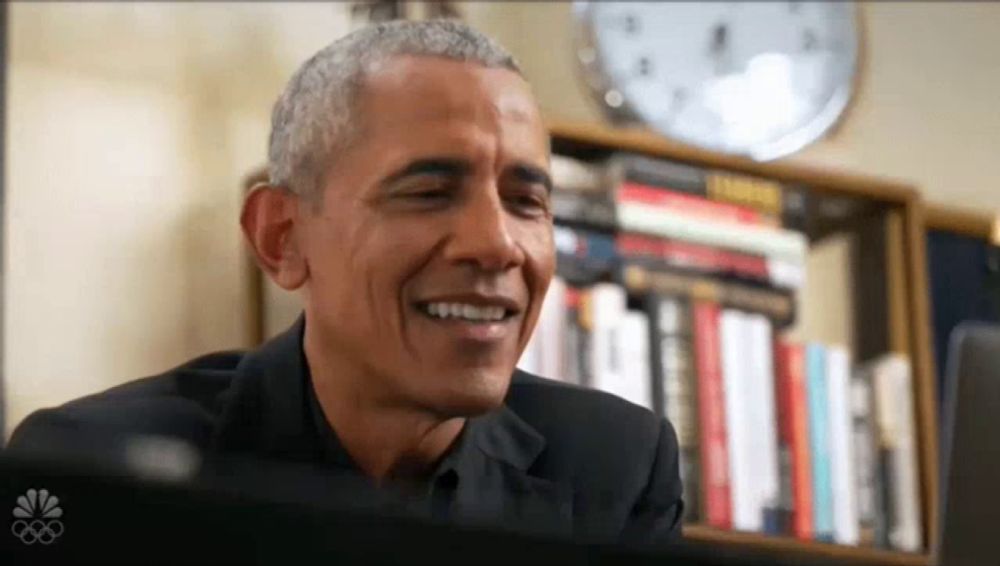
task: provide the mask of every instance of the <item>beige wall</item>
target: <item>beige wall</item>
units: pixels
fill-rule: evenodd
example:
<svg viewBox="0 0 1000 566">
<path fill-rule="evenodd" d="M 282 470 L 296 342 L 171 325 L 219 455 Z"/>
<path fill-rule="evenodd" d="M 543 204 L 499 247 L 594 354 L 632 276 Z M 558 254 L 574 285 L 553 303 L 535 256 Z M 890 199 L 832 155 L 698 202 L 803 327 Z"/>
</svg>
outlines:
<svg viewBox="0 0 1000 566">
<path fill-rule="evenodd" d="M 236 219 L 240 177 L 263 161 L 270 104 L 297 63 L 347 29 L 346 2 L 297 4 L 11 3 L 7 140 L 3 373 L 6 380 L 8 430 L 28 412 L 166 368 L 205 351 L 245 345 L 241 251 Z M 857 102 L 838 133 L 793 159 L 915 180 L 933 200 L 998 207 L 1000 162 L 992 156 L 1000 145 L 1000 113 L 994 108 L 1000 88 L 999 4 L 884 3 L 869 4 L 864 11 L 869 34 L 867 69 Z M 575 77 L 569 33 L 569 3 L 493 3 L 465 4 L 467 19 L 505 43 L 519 56 L 548 116 L 585 120 L 600 119 Z"/>
<path fill-rule="evenodd" d="M 236 221 L 240 201 L 239 178 L 264 160 L 270 105 L 297 64 L 347 29 L 345 5 L 332 3 L 288 5 L 243 4 L 13 3 L 10 8 L 9 98 L 7 112 L 8 168 L 6 175 L 4 345 L 8 432 L 27 412 L 168 368 L 205 351 L 243 346 L 247 342 L 239 233 Z"/>
</svg>

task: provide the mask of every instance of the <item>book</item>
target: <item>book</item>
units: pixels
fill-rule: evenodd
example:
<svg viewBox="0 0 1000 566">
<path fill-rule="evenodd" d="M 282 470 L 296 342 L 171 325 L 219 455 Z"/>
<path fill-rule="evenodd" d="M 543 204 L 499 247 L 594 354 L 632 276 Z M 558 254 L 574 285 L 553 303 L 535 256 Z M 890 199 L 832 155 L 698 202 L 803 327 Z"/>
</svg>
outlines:
<svg viewBox="0 0 1000 566">
<path fill-rule="evenodd" d="M 766 226 L 745 225 L 694 217 L 647 204 L 630 202 L 618 202 L 616 206 L 617 225 L 623 230 L 643 233 L 765 256 L 775 259 L 801 264 L 805 261 L 808 245 L 807 240 L 803 233 Z"/>
<path fill-rule="evenodd" d="M 884 472 L 883 482 L 886 492 L 888 539 L 893 548 L 906 551 L 919 551 L 922 545 L 922 524 L 917 473 L 917 462 L 912 382 L 909 360 L 901 354 L 888 354 L 874 362 L 873 375 L 880 449 Z"/>
<path fill-rule="evenodd" d="M 702 196 L 706 194 L 706 186 L 705 173 L 703 169 L 693 166 L 658 158 L 654 158 L 639 154 L 621 152 L 612 156 L 607 165 L 610 182 L 614 185 L 629 181 L 642 184 L 660 187 Z"/>
<path fill-rule="evenodd" d="M 806 347 L 806 371 L 809 423 L 810 449 L 812 457 L 813 509 L 814 535 L 817 540 L 833 543 L 833 518 L 829 426 L 829 406 L 827 388 L 826 350 L 822 344 L 810 343 Z"/>
<path fill-rule="evenodd" d="M 765 214 L 780 217 L 783 209 L 783 191 L 781 185 L 774 181 L 726 172 L 712 171 L 706 175 L 706 193 L 709 199 L 745 206 Z"/>
<path fill-rule="evenodd" d="M 779 407 L 779 452 L 781 456 L 784 500 L 783 509 L 787 514 L 787 532 L 802 540 L 810 540 L 814 537 L 812 493 L 812 468 L 806 383 L 806 372 L 803 347 L 797 343 L 779 341 L 776 345 L 776 395 Z"/>
<path fill-rule="evenodd" d="M 855 456 L 852 446 L 851 410 L 849 398 L 850 376 L 850 359 L 848 351 L 842 346 L 828 345 L 826 349 L 826 366 L 830 451 L 833 523 L 834 541 L 839 544 L 854 545 L 859 543 Z"/>
<path fill-rule="evenodd" d="M 565 381 L 579 385 L 583 384 L 584 369 L 582 365 L 582 354 L 585 341 L 582 335 L 584 330 L 580 322 L 580 309 L 583 291 L 577 287 L 567 283 L 565 287 L 564 302 L 564 317 L 563 326 L 564 332 L 562 346 L 561 369 L 560 373 Z"/>
<path fill-rule="evenodd" d="M 764 314 L 779 324 L 784 325 L 794 320 L 794 297 L 788 290 L 759 288 L 736 282 L 726 282 L 699 275 L 653 270 L 626 260 L 621 270 L 621 279 L 629 290 L 636 293 L 653 292 L 663 295 L 709 300 L 728 308 Z"/>
<path fill-rule="evenodd" d="M 551 194 L 551 209 L 555 222 L 563 224 L 588 226 L 608 230 L 616 229 L 616 213 L 615 204 L 607 194 L 595 193 L 581 193 L 554 189 Z"/>
<path fill-rule="evenodd" d="M 700 440 L 701 485 L 703 497 L 701 514 L 707 525 L 728 530 L 732 524 L 730 501 L 730 486 L 724 392 L 721 371 L 721 355 L 719 343 L 719 305 L 709 301 L 696 301 L 693 306 L 693 330 L 695 361 L 697 372 L 697 388 Z"/>
<path fill-rule="evenodd" d="M 563 192 L 594 193 L 607 193 L 607 183 L 605 168 L 602 164 L 597 164 L 558 154 L 552 154 L 550 158 L 550 171 L 554 189 Z"/>
<path fill-rule="evenodd" d="M 781 528 L 778 513 L 779 487 L 779 475 L 777 437 L 777 416 L 775 404 L 775 387 L 773 353 L 773 331 L 771 323 L 765 316 L 758 314 L 745 314 L 743 323 L 745 327 L 746 355 L 744 363 L 747 375 L 746 390 L 747 441 L 750 458 L 754 506 L 757 511 L 756 529 L 771 534 L 781 534 Z"/>
<path fill-rule="evenodd" d="M 566 283 L 561 277 L 555 276 L 551 281 L 542 304 L 537 324 L 531 340 L 537 342 L 537 360 L 538 374 L 548 378 L 566 381 L 567 377 L 563 373 L 563 361 L 565 325 Z"/>
<path fill-rule="evenodd" d="M 750 431 L 749 400 L 751 384 L 747 359 L 749 354 L 748 341 L 749 335 L 745 315 L 737 309 L 723 309 L 719 319 L 719 344 L 721 349 L 722 387 L 725 401 L 724 408 L 729 469 L 732 529 L 756 532 L 762 531 L 761 511 L 754 496 L 755 471 L 753 467 L 754 458 L 750 436 L 757 431 Z"/>
<path fill-rule="evenodd" d="M 700 516 L 701 496 L 698 421 L 697 386 L 692 353 L 690 302 L 679 298 L 650 295 L 652 305 L 651 316 L 655 322 L 656 333 L 653 345 L 658 354 L 654 359 L 660 362 L 654 365 L 654 374 L 658 374 L 658 384 L 661 389 L 661 402 L 660 411 L 674 426 L 678 438 L 680 472 L 684 490 L 685 506 L 683 520 L 687 522 L 697 522 Z"/>
<path fill-rule="evenodd" d="M 591 337 L 589 354 L 592 371 L 589 386 L 615 394 L 621 393 L 625 379 L 623 373 L 622 354 L 620 347 L 621 321 L 626 313 L 626 293 L 622 286 L 612 283 L 599 283 L 588 289 L 588 302 Z"/>
<path fill-rule="evenodd" d="M 681 270 L 747 280 L 792 289 L 800 288 L 804 282 L 805 267 L 788 262 L 771 260 L 763 256 L 727 250 L 715 247 L 632 233 L 621 233 L 616 236 L 616 249 L 623 260 L 630 260 L 653 269 Z"/>
<path fill-rule="evenodd" d="M 557 259 L 556 273 L 566 281 L 579 286 L 585 286 L 612 278 L 619 268 L 620 263 L 613 236 L 598 231 L 555 225 L 552 230 Z"/>
<path fill-rule="evenodd" d="M 651 364 L 649 342 L 649 331 L 650 323 L 648 315 L 644 312 L 633 310 L 626 310 L 619 323 L 619 329 L 616 335 L 618 342 L 617 347 L 620 358 L 620 382 L 617 390 L 612 392 L 627 400 L 653 411 Z"/>
<path fill-rule="evenodd" d="M 699 196 L 678 192 L 664 188 L 626 181 L 618 185 L 614 200 L 619 203 L 633 203 L 653 206 L 669 212 L 673 212 L 696 218 L 756 226 L 773 225 L 771 219 L 764 216 L 757 210 L 729 203 L 713 201 Z"/>
<path fill-rule="evenodd" d="M 885 547 L 889 546 L 886 522 L 884 487 L 881 482 L 882 475 L 879 468 L 876 421 L 872 380 L 872 369 L 870 365 L 856 369 L 851 379 L 850 392 L 852 435 L 852 446 L 855 458 L 859 543 L 863 545 Z"/>
</svg>

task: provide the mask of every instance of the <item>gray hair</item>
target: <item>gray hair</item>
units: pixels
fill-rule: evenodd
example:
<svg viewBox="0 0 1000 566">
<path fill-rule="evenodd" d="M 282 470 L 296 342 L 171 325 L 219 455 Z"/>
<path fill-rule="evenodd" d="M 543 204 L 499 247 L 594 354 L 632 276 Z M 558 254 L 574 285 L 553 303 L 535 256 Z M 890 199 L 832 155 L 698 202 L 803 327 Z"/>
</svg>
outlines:
<svg viewBox="0 0 1000 566">
<path fill-rule="evenodd" d="M 296 71 L 273 108 L 268 153 L 270 182 L 305 197 L 320 197 L 323 183 L 336 153 L 347 147 L 357 129 L 355 106 L 366 74 L 381 62 L 395 56 L 406 55 L 429 56 L 476 63 L 491 68 L 505 68 L 521 74 L 519 65 L 508 51 L 491 39 L 467 25 L 451 20 L 406 21 L 398 20 L 365 27 L 335 41 L 315 54 Z"/>
</svg>

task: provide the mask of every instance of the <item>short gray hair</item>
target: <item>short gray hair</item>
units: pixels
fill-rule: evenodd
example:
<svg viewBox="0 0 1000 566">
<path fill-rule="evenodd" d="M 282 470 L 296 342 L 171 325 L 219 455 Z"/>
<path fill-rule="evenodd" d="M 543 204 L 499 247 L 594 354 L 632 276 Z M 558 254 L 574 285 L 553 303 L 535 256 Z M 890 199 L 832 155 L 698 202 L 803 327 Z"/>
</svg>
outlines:
<svg viewBox="0 0 1000 566">
<path fill-rule="evenodd" d="M 421 21 L 391 21 L 363 28 L 335 41 L 311 57 L 293 75 L 273 108 L 268 153 L 270 183 L 305 197 L 320 196 L 323 184 L 336 152 L 347 147 L 357 129 L 356 101 L 367 72 L 380 62 L 395 56 L 406 55 L 429 56 L 476 63 L 491 68 L 506 68 L 521 75 L 520 66 L 509 52 L 487 36 L 462 23 L 444 19 Z"/>
</svg>

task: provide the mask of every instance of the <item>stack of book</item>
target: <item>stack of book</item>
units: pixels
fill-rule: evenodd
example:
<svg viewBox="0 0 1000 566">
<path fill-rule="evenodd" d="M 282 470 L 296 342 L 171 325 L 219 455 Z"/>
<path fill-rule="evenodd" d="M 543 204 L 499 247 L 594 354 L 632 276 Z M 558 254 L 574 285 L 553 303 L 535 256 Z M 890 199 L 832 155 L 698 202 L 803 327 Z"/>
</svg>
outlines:
<svg viewBox="0 0 1000 566">
<path fill-rule="evenodd" d="M 767 181 L 713 172 L 636 155 L 616 155 L 600 166 L 555 156 L 553 203 L 558 269 L 544 302 L 538 326 L 518 366 L 526 371 L 609 392 L 667 417 L 677 430 L 686 504 L 685 521 L 725 529 L 793 536 L 801 539 L 919 551 L 922 545 L 911 375 L 907 358 L 891 354 L 853 368 L 850 351 L 842 346 L 787 340 L 782 332 L 795 318 L 795 292 L 804 285 L 808 191 Z"/>
</svg>

